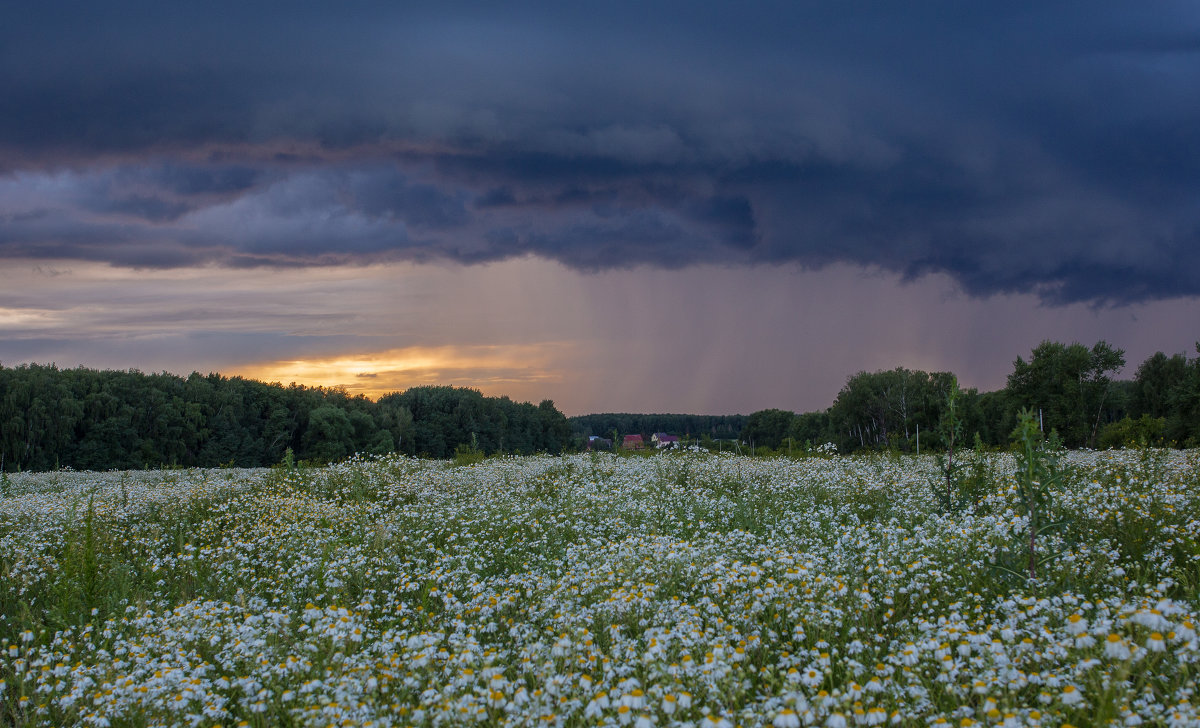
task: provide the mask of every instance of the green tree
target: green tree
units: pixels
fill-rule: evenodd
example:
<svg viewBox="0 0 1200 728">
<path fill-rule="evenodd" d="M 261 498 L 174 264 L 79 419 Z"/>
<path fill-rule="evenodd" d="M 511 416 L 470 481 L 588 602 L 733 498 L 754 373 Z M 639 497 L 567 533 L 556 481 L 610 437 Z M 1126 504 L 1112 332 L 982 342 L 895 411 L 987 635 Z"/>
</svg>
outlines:
<svg viewBox="0 0 1200 728">
<path fill-rule="evenodd" d="M 1099 428 L 1106 422 L 1105 413 L 1111 391 L 1111 377 L 1125 365 L 1124 352 L 1101 340 L 1090 349 L 1078 343 L 1067 344 L 1045 341 L 1034 349 L 1028 363 L 1019 357 L 1015 360 L 1013 373 L 1009 375 L 1007 388 L 1010 407 L 1027 408 L 1036 415 L 1040 411 L 1045 431 L 1056 430 L 1068 447 L 1095 446 Z"/>
<path fill-rule="evenodd" d="M 1156 352 L 1140 365 L 1135 376 L 1131 404 L 1132 415 L 1147 415 L 1154 419 L 1169 416 L 1174 392 L 1188 379 L 1188 360 L 1183 354 L 1176 354 L 1170 357 L 1161 352 Z"/>
<path fill-rule="evenodd" d="M 793 420 L 789 435 L 797 445 L 809 444 L 810 446 L 815 447 L 834 439 L 828 412 L 810 412 L 798 414 Z"/>
<path fill-rule="evenodd" d="M 946 372 L 928 373 L 923 371 L 898 368 L 893 370 L 870 373 L 860 372 L 849 378 L 829 411 L 831 430 L 838 435 L 837 444 L 843 452 L 857 449 L 896 446 L 908 448 L 915 438 L 918 426 L 923 433 L 931 432 L 939 421 L 947 390 L 955 380 L 954 375 Z"/>
<path fill-rule="evenodd" d="M 354 427 L 350 417 L 344 410 L 332 405 L 323 405 L 311 411 L 302 440 L 302 458 L 330 462 L 346 457 L 352 453 L 354 442 Z"/>
<path fill-rule="evenodd" d="M 1166 418 L 1165 437 L 1179 446 L 1190 447 L 1200 446 L 1200 356 L 1188 362 L 1185 375 L 1170 391 L 1168 406 L 1169 413 Z M 1196 352 L 1200 355 L 1200 342 L 1196 343 Z"/>
<path fill-rule="evenodd" d="M 779 409 L 768 409 L 755 412 L 749 415 L 740 435 L 740 439 L 757 447 L 765 447 L 777 450 L 786 444 L 786 439 L 791 436 L 797 415 L 793 412 Z"/>
<path fill-rule="evenodd" d="M 567 419 L 555 406 L 552 400 L 547 399 L 540 402 L 538 406 L 538 413 L 543 437 L 541 450 L 552 453 L 559 453 L 564 451 L 570 444 L 572 440 L 571 427 Z"/>
</svg>

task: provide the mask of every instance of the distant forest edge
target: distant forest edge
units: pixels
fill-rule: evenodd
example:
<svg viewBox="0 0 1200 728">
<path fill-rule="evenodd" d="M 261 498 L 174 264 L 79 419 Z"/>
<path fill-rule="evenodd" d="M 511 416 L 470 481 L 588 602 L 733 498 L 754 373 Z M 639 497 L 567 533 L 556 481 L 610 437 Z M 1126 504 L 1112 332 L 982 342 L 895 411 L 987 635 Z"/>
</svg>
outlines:
<svg viewBox="0 0 1200 728">
<path fill-rule="evenodd" d="M 159 467 L 267 466 L 281 462 L 290 448 L 295 459 L 327 463 L 357 453 L 399 453 L 435 458 L 570 451 L 589 447 L 589 437 L 605 438 L 620 446 L 624 435 L 641 435 L 648 445 L 654 432 L 680 436 L 689 444 L 727 450 L 730 440 L 759 454 L 803 453 L 831 441 L 842 452 L 877 449 L 938 449 L 947 430 L 947 404 L 953 392 L 961 445 L 1007 446 L 1021 409 L 1028 409 L 1067 447 L 1108 447 L 1138 444 L 1200 447 L 1200 357 L 1157 353 L 1143 361 L 1132 380 L 1112 379 L 1125 365 L 1124 352 L 1102 341 L 1091 347 L 1047 341 L 1035 348 L 1027 360 L 1017 357 L 1004 389 L 986 393 L 960 388 L 953 373 L 898 369 L 853 374 L 827 410 L 800 414 L 775 408 L 747 415 L 595 414 L 566 418 L 549 399 L 536 405 L 483 395 L 475 389 L 425 385 L 371 400 L 341 390 L 271 384 L 235 377 L 56 368 L 52 365 L 0 366 L 0 462 L 5 471 L 67 468 L 96 470 Z"/>
<path fill-rule="evenodd" d="M 974 389 L 961 390 L 953 373 L 899 369 L 851 375 L 829 409 L 799 414 L 781 409 L 761 410 L 748 416 L 704 417 L 685 415 L 589 415 L 570 419 L 577 435 L 610 438 L 627 434 L 660 432 L 688 436 L 701 446 L 716 448 L 716 440 L 734 438 L 744 453 L 747 447 L 760 454 L 808 452 L 829 441 L 843 453 L 875 448 L 907 451 L 942 448 L 946 428 L 946 402 L 951 389 L 957 393 L 956 416 L 961 423 L 959 446 L 975 443 L 990 447 L 1007 447 L 1021 409 L 1028 409 L 1038 416 L 1045 433 L 1054 432 L 1065 446 L 1102 448 L 1141 444 L 1200 447 L 1200 358 L 1155 353 L 1140 365 L 1133 380 L 1115 380 L 1111 377 L 1125 366 L 1124 352 L 1102 341 L 1092 346 L 1045 341 L 1033 350 L 1028 360 L 1017 357 L 1004 389 L 983 394 Z"/>
<path fill-rule="evenodd" d="M 706 437 L 714 440 L 735 439 L 739 437 L 749 418 L 745 415 L 640 414 L 626 413 L 607 413 L 571 417 L 570 422 L 576 435 L 582 437 L 596 436 L 611 439 L 615 434 L 640 434 L 648 438 L 654 433 L 667 433 L 684 436 L 698 440 Z"/>
<path fill-rule="evenodd" d="M 136 469 L 148 467 L 262 467 L 281 462 L 290 448 L 296 460 L 331 462 L 356 453 L 381 454 L 395 452 L 439 458 L 452 456 L 460 445 L 481 454 L 559 452 L 571 446 L 572 434 L 567 418 L 548 400 L 538 405 L 484 396 L 477 390 L 444 386 L 417 387 L 372 401 L 340 390 L 273 384 L 215 374 L 187 376 L 27 365 L 0 369 L 0 456 L 5 470 L 46 470 L 69 467 L 79 470 Z"/>
</svg>

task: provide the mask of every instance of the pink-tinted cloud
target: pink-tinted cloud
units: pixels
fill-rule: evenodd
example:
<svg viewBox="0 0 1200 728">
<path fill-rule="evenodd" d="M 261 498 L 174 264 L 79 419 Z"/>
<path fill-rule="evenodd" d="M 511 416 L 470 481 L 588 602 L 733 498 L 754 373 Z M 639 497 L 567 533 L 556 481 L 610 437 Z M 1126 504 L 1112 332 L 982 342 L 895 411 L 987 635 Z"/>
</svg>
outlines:
<svg viewBox="0 0 1200 728">
<path fill-rule="evenodd" d="M 1190 351 L 1200 316 L 1200 301 L 1159 301 L 1121 308 L 1043 305 L 1031 294 L 970 298 L 944 276 L 907 284 L 893 274 L 841 266 L 807 272 L 793 266 L 648 268 L 587 274 L 533 257 L 482 266 L 397 264 L 319 269 L 235 270 L 212 268 L 140 272 L 89 264 L 39 274 L 30 262 L 0 270 L 0 362 L 10 365 L 25 361 L 187 373 L 193 369 L 343 387 L 370 394 L 425 383 L 452 383 L 525 400 L 552 399 L 569 414 L 614 411 L 748 412 L 773 406 L 802 411 L 826 408 L 850 374 L 899 366 L 957 372 L 965 385 L 987 390 L 1002 387 L 1016 357 L 1025 355 L 1043 339 L 1092 343 L 1102 338 L 1127 351 L 1126 377 L 1153 351 Z"/>
</svg>

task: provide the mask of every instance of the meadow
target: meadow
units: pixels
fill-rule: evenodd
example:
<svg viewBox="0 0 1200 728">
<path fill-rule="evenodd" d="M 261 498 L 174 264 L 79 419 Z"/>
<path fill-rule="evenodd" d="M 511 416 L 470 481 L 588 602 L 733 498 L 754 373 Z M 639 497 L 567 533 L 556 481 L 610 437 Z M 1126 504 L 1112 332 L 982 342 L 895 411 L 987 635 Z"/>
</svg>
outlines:
<svg viewBox="0 0 1200 728">
<path fill-rule="evenodd" d="M 1013 455 L 973 453 L 971 502 L 949 509 L 934 495 L 943 475 L 934 459 L 884 455 L 763 459 L 696 453 L 627 458 L 604 454 L 491 459 L 461 464 L 396 457 L 355 459 L 325 468 L 228 469 L 9 475 L 0 486 L 0 723 L 18 726 L 707 726 L 924 726 L 1199 725 L 1200 452 L 1145 449 L 1070 453 L 1044 500 L 1034 549 L 1038 575 L 1028 578 L 1030 519 Z"/>
</svg>

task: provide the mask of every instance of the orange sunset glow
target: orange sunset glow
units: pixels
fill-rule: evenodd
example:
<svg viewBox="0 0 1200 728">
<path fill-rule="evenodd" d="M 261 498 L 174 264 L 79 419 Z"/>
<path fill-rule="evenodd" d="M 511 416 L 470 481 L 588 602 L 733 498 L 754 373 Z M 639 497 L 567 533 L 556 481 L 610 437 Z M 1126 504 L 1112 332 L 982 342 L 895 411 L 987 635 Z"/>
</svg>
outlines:
<svg viewBox="0 0 1200 728">
<path fill-rule="evenodd" d="M 337 355 L 327 357 L 266 362 L 241 367 L 235 373 L 245 377 L 269 382 L 292 383 L 330 388 L 343 388 L 351 394 L 360 394 L 373 399 L 385 394 L 421 385 L 450 385 L 477 388 L 487 394 L 510 394 L 516 392 L 536 392 L 536 385 L 558 382 L 562 374 L 552 369 L 551 353 L 564 349 L 565 345 L 539 344 L 535 345 L 410 347 L 377 352 Z"/>
</svg>

